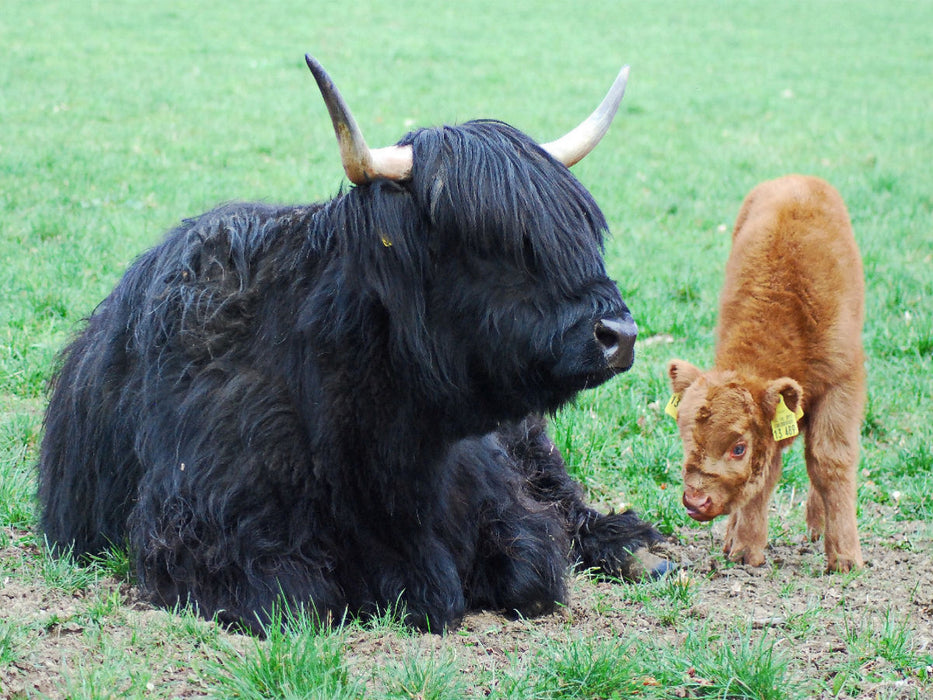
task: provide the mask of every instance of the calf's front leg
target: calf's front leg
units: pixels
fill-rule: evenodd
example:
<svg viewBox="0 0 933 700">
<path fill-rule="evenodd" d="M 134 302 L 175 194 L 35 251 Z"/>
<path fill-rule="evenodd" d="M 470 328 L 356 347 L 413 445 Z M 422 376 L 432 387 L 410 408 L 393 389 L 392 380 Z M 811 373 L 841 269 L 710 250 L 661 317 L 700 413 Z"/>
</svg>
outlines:
<svg viewBox="0 0 933 700">
<path fill-rule="evenodd" d="M 728 519 L 723 553 L 732 561 L 753 566 L 762 566 L 765 561 L 764 551 L 767 545 L 768 517 L 768 505 L 782 468 L 782 454 L 777 450 L 769 466 L 762 489 L 743 506 L 732 513 Z"/>
</svg>

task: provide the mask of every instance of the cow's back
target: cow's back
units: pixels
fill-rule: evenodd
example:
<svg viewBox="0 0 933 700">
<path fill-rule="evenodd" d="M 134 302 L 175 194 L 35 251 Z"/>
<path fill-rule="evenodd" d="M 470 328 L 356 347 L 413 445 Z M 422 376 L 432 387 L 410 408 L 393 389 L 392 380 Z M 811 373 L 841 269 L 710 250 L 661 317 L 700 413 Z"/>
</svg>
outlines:
<svg viewBox="0 0 933 700">
<path fill-rule="evenodd" d="M 737 217 L 720 303 L 720 317 L 717 332 L 717 367 L 745 370 L 762 377 L 793 376 L 806 386 L 814 381 L 823 385 L 856 370 L 862 363 L 861 345 L 850 342 L 861 333 L 864 311 L 864 286 L 861 261 L 844 202 L 838 193 L 827 183 L 815 177 L 792 175 L 760 184 L 748 195 Z M 819 391 L 820 387 L 810 385 L 809 392 Z"/>
<path fill-rule="evenodd" d="M 63 551 L 73 547 L 74 555 L 97 553 L 126 543 L 128 515 L 136 502 L 139 480 L 148 466 L 140 456 L 148 453 L 146 422 L 156 407 L 177 404 L 192 379 L 208 364 L 226 361 L 248 367 L 262 357 L 258 320 L 268 317 L 263 305 L 281 305 L 280 293 L 269 291 L 276 278 L 276 255 L 300 234 L 303 219 L 313 215 L 318 207 L 275 207 L 253 204 L 229 204 L 180 225 L 133 263 L 108 297 L 94 310 L 83 329 L 62 354 L 61 365 L 54 377 L 39 459 L 40 527 L 52 546 Z"/>
</svg>

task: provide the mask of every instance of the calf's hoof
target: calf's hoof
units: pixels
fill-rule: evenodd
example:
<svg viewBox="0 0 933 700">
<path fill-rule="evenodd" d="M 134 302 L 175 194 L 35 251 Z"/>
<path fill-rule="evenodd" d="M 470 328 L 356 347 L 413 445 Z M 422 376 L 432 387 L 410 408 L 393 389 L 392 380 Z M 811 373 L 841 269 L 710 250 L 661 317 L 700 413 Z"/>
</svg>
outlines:
<svg viewBox="0 0 933 700">
<path fill-rule="evenodd" d="M 730 546 L 727 545 L 723 550 L 724 553 L 731 562 L 741 564 L 758 567 L 763 566 L 765 562 L 764 549 L 755 547 L 745 547 L 740 545 Z"/>
<path fill-rule="evenodd" d="M 839 557 L 834 560 L 827 562 L 826 573 L 846 573 L 853 570 L 858 570 L 864 568 L 864 562 L 860 556 L 849 558 Z"/>
</svg>

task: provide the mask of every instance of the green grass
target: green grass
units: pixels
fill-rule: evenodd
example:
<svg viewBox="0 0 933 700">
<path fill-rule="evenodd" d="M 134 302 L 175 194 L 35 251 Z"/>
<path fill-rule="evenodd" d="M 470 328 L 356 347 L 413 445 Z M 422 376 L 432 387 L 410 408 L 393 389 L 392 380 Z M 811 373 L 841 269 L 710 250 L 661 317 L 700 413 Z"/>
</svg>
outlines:
<svg viewBox="0 0 933 700">
<path fill-rule="evenodd" d="M 809 697 L 807 683 L 791 677 L 786 657 L 775 649 L 775 643 L 764 636 L 741 632 L 733 637 L 724 639 L 717 634 L 701 628 L 689 634 L 680 655 L 668 660 L 673 671 L 685 679 L 684 685 L 697 697 L 722 698 L 746 698 L 760 700 L 778 700 Z"/>
<path fill-rule="evenodd" d="M 12 663 L 18 659 L 21 654 L 20 648 L 21 638 L 25 636 L 25 630 L 19 625 L 12 621 L 0 620 L 0 664 L 6 665 Z"/>
<path fill-rule="evenodd" d="M 426 654 L 416 647 L 403 654 L 401 659 L 390 666 L 385 670 L 383 683 L 385 684 L 384 695 L 387 699 L 401 699 L 415 698 L 422 700 L 458 700 L 467 696 L 468 691 L 457 664 L 451 653 L 447 652 Z"/>
<path fill-rule="evenodd" d="M 933 3 L 865 0 L 587 3 L 468 0 L 454 4 L 246 2 L 10 2 L 0 20 L 0 261 L 0 581 L 74 600 L 75 611 L 42 613 L 27 623 L 0 617 L 0 672 L 29 660 L 62 624 L 78 626 L 87 651 L 56 654 L 60 683 L 33 693 L 67 697 L 171 697 L 179 685 L 195 693 L 230 697 L 351 696 L 362 688 L 385 697 L 453 697 L 491 692 L 502 697 L 677 697 L 799 697 L 798 686 L 845 697 L 871 691 L 871 684 L 909 678 L 933 693 L 933 660 L 912 635 L 909 618 L 847 619 L 846 660 L 802 685 L 799 662 L 771 631 L 698 627 L 691 614 L 704 582 L 620 588 L 600 602 L 608 614 L 634 608 L 667 626 L 674 638 L 644 639 L 630 627 L 620 639 L 537 639 L 509 671 L 465 668 L 448 650 L 414 646 L 364 669 L 346 655 L 347 633 L 319 633 L 301 627 L 232 649 L 218 630 L 180 610 L 154 632 L 128 619 L 124 594 L 97 590 L 103 580 L 126 581 L 132 564 L 120 551 L 89 567 L 47 557 L 35 532 L 35 462 L 47 387 L 59 351 L 134 258 L 176 222 L 228 199 L 304 202 L 333 196 L 343 178 L 329 122 L 301 55 L 311 51 L 329 69 L 354 109 L 372 146 L 395 142 L 408 128 L 485 116 L 499 117 L 546 141 L 574 125 L 600 98 L 623 61 L 632 64 L 632 78 L 618 120 L 601 147 L 573 170 L 599 201 L 614 233 L 606 260 L 642 331 L 635 368 L 626 375 L 584 396 L 554 419 L 553 434 L 592 499 L 605 508 L 634 507 L 675 537 L 694 526 L 678 503 L 680 442 L 663 409 L 668 393 L 663 367 L 674 356 L 709 365 L 718 292 L 733 219 L 746 192 L 759 181 L 790 172 L 816 173 L 836 185 L 847 202 L 864 260 L 868 295 L 865 340 L 869 386 L 858 497 L 862 528 L 884 539 L 905 521 L 933 522 L 933 131 L 930 127 L 933 89 Z M 776 500 L 783 511 L 771 534 L 789 542 L 804 532 L 800 498 L 808 483 L 799 452 L 791 452 Z M 781 631 L 797 639 L 838 622 L 815 607 Z M 407 640 L 392 621 L 352 634 Z M 890 546 L 911 553 L 918 543 L 890 537 Z"/>
<path fill-rule="evenodd" d="M 746 698 L 758 700 L 786 700 L 808 697 L 808 684 L 792 677 L 786 659 L 766 637 L 755 637 L 745 632 L 723 636 L 704 627 L 691 626 L 678 648 L 645 640 L 592 639 L 577 637 L 543 640 L 541 649 L 535 654 L 531 667 L 505 685 L 504 695 L 538 699 L 603 698 L 659 698 L 682 697 L 705 698 Z"/>
<path fill-rule="evenodd" d="M 306 615 L 278 610 L 265 630 L 265 640 L 254 640 L 252 647 L 245 653 L 228 648 L 210 665 L 209 673 L 219 694 L 224 697 L 245 699 L 294 700 L 309 698 L 324 700 L 361 697 L 362 685 L 358 679 L 352 679 L 344 657 L 344 640 L 341 632 L 324 632 Z"/>
<path fill-rule="evenodd" d="M 564 699 L 583 698 L 629 697 L 644 688 L 643 669 L 619 640 L 595 640 L 579 638 L 572 638 L 568 640 L 548 640 L 537 656 L 535 666 L 537 672 L 531 676 L 525 697 Z"/>
</svg>

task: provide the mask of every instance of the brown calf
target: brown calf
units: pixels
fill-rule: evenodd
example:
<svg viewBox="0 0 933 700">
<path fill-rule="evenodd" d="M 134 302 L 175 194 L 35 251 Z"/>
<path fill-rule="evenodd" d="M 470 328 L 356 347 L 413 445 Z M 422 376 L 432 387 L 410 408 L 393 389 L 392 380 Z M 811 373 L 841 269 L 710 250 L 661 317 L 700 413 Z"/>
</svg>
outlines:
<svg viewBox="0 0 933 700">
<path fill-rule="evenodd" d="M 829 184 L 817 178 L 793 175 L 760 184 L 746 197 L 737 219 L 721 297 L 714 369 L 705 372 L 682 360 L 671 361 L 668 371 L 675 396 L 670 411 L 676 417 L 684 448 L 684 505 L 693 519 L 704 521 L 729 513 L 724 550 L 731 560 L 758 566 L 763 564 L 767 537 L 767 506 L 782 468 L 782 453 L 800 429 L 805 433 L 805 458 L 811 485 L 806 512 L 808 532 L 813 541 L 824 535 L 827 569 L 845 571 L 863 564 L 857 530 L 855 502 L 860 425 L 866 397 L 861 338 L 864 301 L 863 267 L 843 200 Z"/>
</svg>

